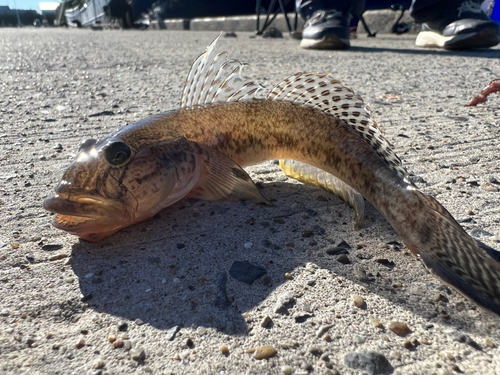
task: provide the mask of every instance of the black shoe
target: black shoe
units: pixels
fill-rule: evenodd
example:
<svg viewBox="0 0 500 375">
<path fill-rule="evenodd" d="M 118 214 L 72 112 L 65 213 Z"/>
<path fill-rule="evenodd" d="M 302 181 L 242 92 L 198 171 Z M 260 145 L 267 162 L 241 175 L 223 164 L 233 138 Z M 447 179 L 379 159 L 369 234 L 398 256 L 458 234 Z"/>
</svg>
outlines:
<svg viewBox="0 0 500 375">
<path fill-rule="evenodd" d="M 500 29 L 499 25 L 490 19 L 481 9 L 479 5 L 470 1 L 465 1 L 460 7 L 439 19 L 435 21 L 422 24 L 422 30 L 418 35 L 415 42 L 418 47 L 437 47 L 451 50 L 456 49 L 486 48 L 497 45 L 500 41 Z"/>
<path fill-rule="evenodd" d="M 307 49 L 347 49 L 351 46 L 349 40 L 350 34 L 350 24 L 352 17 L 349 13 L 333 10 L 324 11 L 320 10 L 314 13 L 309 20 L 305 23 L 300 46 Z"/>
</svg>

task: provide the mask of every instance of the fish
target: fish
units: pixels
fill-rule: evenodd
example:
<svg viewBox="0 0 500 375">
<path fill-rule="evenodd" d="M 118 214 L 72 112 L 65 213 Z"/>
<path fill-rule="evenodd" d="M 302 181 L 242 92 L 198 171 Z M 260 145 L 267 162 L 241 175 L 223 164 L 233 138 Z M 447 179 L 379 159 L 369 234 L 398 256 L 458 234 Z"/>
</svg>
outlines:
<svg viewBox="0 0 500 375">
<path fill-rule="evenodd" d="M 55 214 L 52 222 L 55 227 L 89 241 L 99 241 L 124 228 L 152 217 L 162 210 L 187 197 L 211 200 L 246 200 L 257 203 L 270 204 L 243 168 L 263 161 L 279 159 L 282 169 L 289 176 L 321 186 L 335 193 L 355 208 L 355 227 L 363 226 L 365 200 L 371 203 L 388 221 L 414 255 L 419 258 L 431 273 L 486 310 L 500 316 L 500 263 L 488 254 L 499 253 L 471 238 L 446 209 L 433 198 L 419 191 L 361 97 L 327 73 L 296 73 L 283 80 L 266 93 L 262 85 L 244 80 L 240 74 L 245 64 L 215 49 L 220 34 L 194 62 L 186 79 L 180 107 L 145 119 L 116 131 L 101 139 L 89 139 L 81 144 L 75 159 L 65 172 L 55 190 L 56 195 L 45 200 L 42 207 Z"/>
</svg>

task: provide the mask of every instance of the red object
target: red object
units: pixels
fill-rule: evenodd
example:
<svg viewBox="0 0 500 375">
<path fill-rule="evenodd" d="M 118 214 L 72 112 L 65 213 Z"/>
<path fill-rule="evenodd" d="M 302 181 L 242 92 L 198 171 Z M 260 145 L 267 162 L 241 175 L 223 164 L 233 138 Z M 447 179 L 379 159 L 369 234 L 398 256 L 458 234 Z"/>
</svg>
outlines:
<svg viewBox="0 0 500 375">
<path fill-rule="evenodd" d="M 475 106 L 480 103 L 486 102 L 487 100 L 487 96 L 491 94 L 492 93 L 499 92 L 500 90 L 500 79 L 496 79 L 492 81 L 480 92 L 480 94 L 479 95 L 474 97 L 467 105 L 468 106 Z"/>
</svg>

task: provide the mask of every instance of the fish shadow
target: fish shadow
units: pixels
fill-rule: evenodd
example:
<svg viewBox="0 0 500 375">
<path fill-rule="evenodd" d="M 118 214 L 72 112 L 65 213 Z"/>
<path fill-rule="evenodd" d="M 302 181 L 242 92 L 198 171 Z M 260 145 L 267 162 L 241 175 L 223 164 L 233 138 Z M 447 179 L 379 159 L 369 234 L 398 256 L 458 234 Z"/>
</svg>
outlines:
<svg viewBox="0 0 500 375">
<path fill-rule="evenodd" d="M 466 331 L 474 331 L 474 319 L 467 316 L 467 310 L 477 308 L 466 301 L 462 312 L 432 299 L 434 295 L 451 293 L 440 281 L 432 277 L 413 256 L 409 256 L 394 230 L 372 206 L 367 203 L 366 222 L 360 231 L 353 231 L 353 210 L 337 197 L 312 185 L 278 182 L 262 184 L 264 195 L 273 201 L 274 207 L 255 205 L 244 202 L 214 202 L 194 200 L 183 201 L 164 210 L 153 218 L 128 228 L 98 243 L 80 242 L 73 247 L 71 267 L 79 279 L 83 299 L 90 308 L 121 318 L 125 318 L 163 330 L 173 327 L 211 327 L 230 335 L 246 335 L 250 320 L 283 313 L 300 324 L 315 313 L 307 313 L 308 289 L 323 288 L 329 297 L 317 305 L 343 313 L 352 308 L 352 302 L 338 296 L 345 283 L 352 283 L 368 293 L 420 315 L 428 322 L 443 321 L 441 316 L 453 309 L 452 319 L 443 322 Z M 234 261 L 246 261 L 264 267 L 268 273 L 249 285 L 227 275 Z M 279 296 L 284 292 L 273 293 L 284 283 L 295 283 L 300 292 L 296 297 L 296 303 L 277 312 Z M 403 278 L 409 266 L 422 277 L 421 290 L 412 290 Z M 341 263 L 336 255 L 329 255 L 327 251 L 343 241 L 349 244 L 347 264 Z M 360 282 L 359 272 L 362 267 L 368 278 Z"/>
</svg>

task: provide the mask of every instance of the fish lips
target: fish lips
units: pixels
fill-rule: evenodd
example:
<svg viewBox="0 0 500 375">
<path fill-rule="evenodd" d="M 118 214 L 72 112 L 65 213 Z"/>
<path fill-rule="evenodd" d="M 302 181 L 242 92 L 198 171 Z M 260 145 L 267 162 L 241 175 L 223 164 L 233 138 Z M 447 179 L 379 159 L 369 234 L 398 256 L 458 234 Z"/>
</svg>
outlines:
<svg viewBox="0 0 500 375">
<path fill-rule="evenodd" d="M 58 228 L 71 232 L 71 228 L 86 226 L 90 225 L 94 226 L 98 223 L 105 226 L 106 224 L 115 225 L 129 219 L 130 216 L 125 204 L 111 204 L 102 200 L 94 198 L 81 198 L 75 201 L 69 200 L 58 195 L 46 199 L 43 204 L 44 209 L 57 214 L 53 221 L 53 225 Z"/>
</svg>

